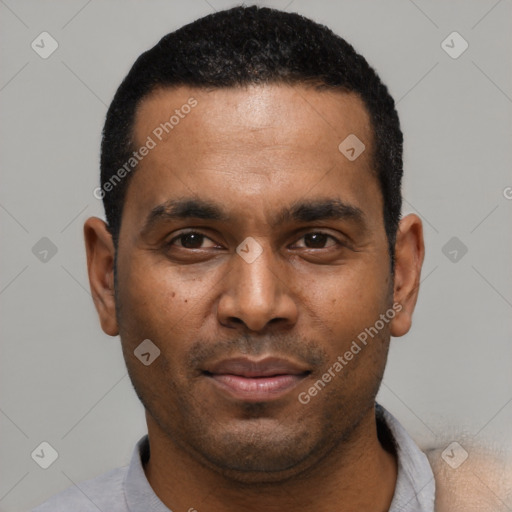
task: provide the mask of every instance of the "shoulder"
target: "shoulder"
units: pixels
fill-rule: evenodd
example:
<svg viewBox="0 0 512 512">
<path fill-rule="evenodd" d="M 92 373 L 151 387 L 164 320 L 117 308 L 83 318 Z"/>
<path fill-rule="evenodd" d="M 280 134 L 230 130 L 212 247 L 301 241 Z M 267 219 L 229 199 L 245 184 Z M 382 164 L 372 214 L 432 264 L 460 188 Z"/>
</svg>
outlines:
<svg viewBox="0 0 512 512">
<path fill-rule="evenodd" d="M 505 512 L 511 510 L 512 504 L 512 463 L 504 457 L 500 450 L 475 446 L 470 443 L 461 441 L 461 443 L 447 443 L 447 447 L 425 451 L 431 465 L 434 474 L 436 485 L 436 512 Z"/>
<path fill-rule="evenodd" d="M 93 479 L 79 483 L 68 488 L 62 492 L 51 497 L 45 502 L 34 509 L 30 512 L 98 512 L 98 510 L 107 510 L 110 512 L 125 512 L 128 510 L 124 495 L 123 482 L 128 469 L 127 467 L 117 468 L 109 471 Z"/>
</svg>

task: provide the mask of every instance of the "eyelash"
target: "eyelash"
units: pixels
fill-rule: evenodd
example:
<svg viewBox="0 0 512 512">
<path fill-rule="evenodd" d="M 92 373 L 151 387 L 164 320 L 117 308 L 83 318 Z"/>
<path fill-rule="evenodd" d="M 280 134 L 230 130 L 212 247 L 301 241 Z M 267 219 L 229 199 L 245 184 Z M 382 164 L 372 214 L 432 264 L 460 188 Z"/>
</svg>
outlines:
<svg viewBox="0 0 512 512">
<path fill-rule="evenodd" d="M 174 247 L 174 242 L 179 239 L 185 236 L 193 234 L 194 235 L 198 235 L 206 239 L 213 241 L 209 237 L 202 233 L 198 231 L 190 231 L 186 232 L 183 232 L 178 235 L 174 237 L 169 241 L 165 243 L 165 247 L 168 248 Z M 308 235 L 315 234 L 325 235 L 328 238 L 334 241 L 338 247 L 344 246 L 344 244 L 338 239 L 332 235 L 329 234 L 322 231 L 311 231 L 303 234 L 298 240 L 300 240 Z M 180 249 L 191 250 L 203 250 L 201 249 L 191 249 L 179 246 L 176 246 Z M 328 249 L 332 247 L 324 247 L 322 248 L 317 248 L 317 250 Z M 314 249 L 316 248 L 311 248 L 305 247 L 305 249 Z"/>
</svg>

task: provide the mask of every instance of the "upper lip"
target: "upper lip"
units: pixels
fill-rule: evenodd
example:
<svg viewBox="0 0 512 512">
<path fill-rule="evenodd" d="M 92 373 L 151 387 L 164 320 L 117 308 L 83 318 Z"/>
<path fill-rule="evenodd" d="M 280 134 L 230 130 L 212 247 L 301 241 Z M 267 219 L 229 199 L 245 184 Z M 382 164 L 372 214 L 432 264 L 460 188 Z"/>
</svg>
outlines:
<svg viewBox="0 0 512 512">
<path fill-rule="evenodd" d="M 273 357 L 267 357 L 262 359 L 256 360 L 245 357 L 237 357 L 235 358 L 225 359 L 213 364 L 205 369 L 206 373 L 211 374 L 228 374 L 240 376 L 248 378 L 269 377 L 279 375 L 299 375 L 309 373 L 309 369 L 304 366 L 286 359 Z"/>
</svg>

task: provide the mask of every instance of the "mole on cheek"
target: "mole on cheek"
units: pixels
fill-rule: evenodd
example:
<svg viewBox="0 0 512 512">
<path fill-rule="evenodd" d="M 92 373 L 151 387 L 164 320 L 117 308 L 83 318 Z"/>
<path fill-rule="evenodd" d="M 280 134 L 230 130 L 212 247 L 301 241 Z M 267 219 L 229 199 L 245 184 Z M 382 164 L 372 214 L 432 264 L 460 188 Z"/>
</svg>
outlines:
<svg viewBox="0 0 512 512">
<path fill-rule="evenodd" d="M 175 297 L 175 292 L 172 292 L 172 297 Z"/>
</svg>

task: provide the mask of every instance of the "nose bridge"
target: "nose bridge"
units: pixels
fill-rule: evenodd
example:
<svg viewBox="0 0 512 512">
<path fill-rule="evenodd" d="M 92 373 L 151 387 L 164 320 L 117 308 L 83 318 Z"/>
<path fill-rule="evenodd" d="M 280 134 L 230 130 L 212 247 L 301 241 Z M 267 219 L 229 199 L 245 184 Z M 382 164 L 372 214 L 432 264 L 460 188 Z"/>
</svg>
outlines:
<svg viewBox="0 0 512 512">
<path fill-rule="evenodd" d="M 241 307 L 249 306 L 253 308 L 263 309 L 270 308 L 276 300 L 276 296 L 279 292 L 279 287 L 277 282 L 275 265 L 276 258 L 268 244 L 264 245 L 253 238 L 250 238 L 241 243 L 237 250 L 237 258 L 234 264 L 235 268 L 234 290 Z"/>
<path fill-rule="evenodd" d="M 278 318 L 288 323 L 295 321 L 296 314 L 295 305 L 283 280 L 279 275 L 279 268 L 278 259 L 268 244 L 253 238 L 244 240 L 237 248 L 228 277 L 224 294 L 219 303 L 219 320 L 224 324 L 242 321 L 250 329 L 256 331 L 263 329 L 271 321 Z"/>
</svg>

